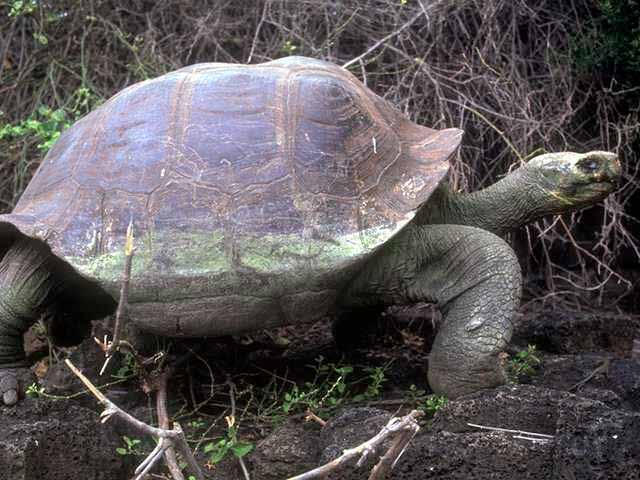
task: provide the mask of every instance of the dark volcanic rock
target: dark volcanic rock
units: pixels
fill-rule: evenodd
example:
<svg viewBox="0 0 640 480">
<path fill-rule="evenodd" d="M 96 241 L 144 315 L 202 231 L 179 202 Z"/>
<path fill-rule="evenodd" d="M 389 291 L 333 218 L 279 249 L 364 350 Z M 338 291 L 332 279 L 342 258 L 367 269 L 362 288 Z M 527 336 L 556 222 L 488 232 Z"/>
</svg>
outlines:
<svg viewBox="0 0 640 480">
<path fill-rule="evenodd" d="M 447 403 L 435 416 L 433 423 L 434 430 L 454 432 L 460 432 L 479 431 L 467 425 L 469 423 L 519 430 L 525 430 L 545 434 L 553 434 L 556 428 L 557 414 L 557 407 L 561 400 L 571 397 L 569 393 L 527 385 L 506 385 L 496 389 L 477 392 Z"/>
<path fill-rule="evenodd" d="M 544 310 L 534 314 L 530 314 L 517 323 L 512 342 L 519 344 L 535 344 L 539 349 L 547 352 L 560 354 L 588 352 L 610 352 L 626 357 L 632 349 L 634 339 L 640 338 L 640 322 L 637 318 L 626 315 L 616 315 L 604 312 L 583 312 L 556 310 Z"/>
<path fill-rule="evenodd" d="M 364 407 L 357 408 L 347 408 L 329 420 L 322 430 L 320 437 L 321 455 L 319 459 L 321 464 L 331 461 L 341 455 L 344 449 L 356 446 L 376 435 L 391 418 L 389 412 L 380 409 Z"/>
<path fill-rule="evenodd" d="M 600 401 L 546 388 L 519 385 L 503 387 L 474 394 L 450 403 L 437 413 L 434 423 L 435 435 L 422 437 L 416 443 L 398 473 L 398 478 L 445 478 L 449 479 L 478 478 L 597 479 L 639 479 L 640 449 L 637 439 L 640 435 L 640 414 L 610 407 Z M 542 445 L 520 440 L 509 434 L 501 433 L 498 438 L 490 438 L 495 434 L 475 430 L 466 423 L 555 435 L 552 441 Z M 419 476 L 411 477 L 404 471 L 409 468 L 418 469 Z M 432 458 L 431 470 L 421 463 L 422 458 Z M 460 432 L 452 437 L 449 431 Z"/>
<path fill-rule="evenodd" d="M 585 399 L 572 399 L 574 400 L 560 402 L 554 458 L 554 478 L 565 480 L 584 479 L 594 480 L 617 479 L 640 479 L 640 414 L 621 410 L 610 409 L 601 403 Z"/>
<path fill-rule="evenodd" d="M 320 438 L 321 454 L 317 465 L 324 464 L 340 456 L 345 449 L 355 447 L 370 439 L 382 430 L 391 417 L 390 412 L 374 408 L 361 407 L 357 408 L 347 408 L 328 421 L 322 431 Z M 374 455 L 359 468 L 355 468 L 354 462 L 326 477 L 329 480 L 339 480 L 351 478 L 366 478 L 376 462 L 378 456 Z M 388 448 L 389 440 L 383 445 L 383 449 Z"/>
<path fill-rule="evenodd" d="M 393 472 L 393 479 L 411 480 L 418 479 L 466 480 L 537 479 L 535 480 L 551 479 L 553 444 L 534 443 L 513 439 L 511 435 L 493 432 L 471 432 L 460 434 L 443 431 L 435 434 L 416 437 L 399 462 Z"/>
<path fill-rule="evenodd" d="M 290 477 L 315 468 L 320 451 L 317 437 L 320 429 L 318 425 L 298 420 L 289 422 L 277 428 L 266 438 L 257 445 L 256 450 L 249 458 L 253 467 L 252 478 L 268 480 L 279 480 Z"/>
<path fill-rule="evenodd" d="M 116 448 L 120 446 L 121 441 L 110 426 L 100 424 L 97 413 L 67 402 L 56 402 L 27 399 L 13 407 L 0 407 L 0 480 L 43 480 L 86 479 L 107 480 L 128 478 L 132 470 L 127 458 L 116 454 Z"/>
<path fill-rule="evenodd" d="M 629 480 L 639 478 L 640 466 L 640 414 L 610 407 L 599 401 L 551 389 L 527 385 L 517 385 L 479 392 L 451 402 L 437 413 L 430 430 L 424 428 L 413 440 L 394 469 L 392 477 L 404 480 L 423 479 L 461 480 L 472 479 L 530 479 L 547 480 L 566 479 Z M 388 413 L 374 409 L 349 409 L 327 424 L 319 439 L 324 451 L 321 464 L 342 453 L 344 449 L 358 445 L 375 435 L 390 417 Z M 546 443 L 521 439 L 517 433 L 491 431 L 471 427 L 467 423 L 552 435 Z M 351 480 L 367 479 L 371 465 L 361 469 L 347 468 L 335 473 L 329 478 Z"/>
<path fill-rule="evenodd" d="M 628 358 L 616 358 L 606 354 L 587 353 L 574 355 L 543 355 L 543 367 L 533 381 L 537 385 L 560 390 L 570 390 L 578 395 L 602 401 L 612 408 L 624 408 L 634 410 L 640 410 L 640 359 Z M 608 362 L 608 367 L 603 369 L 604 362 Z"/>
</svg>

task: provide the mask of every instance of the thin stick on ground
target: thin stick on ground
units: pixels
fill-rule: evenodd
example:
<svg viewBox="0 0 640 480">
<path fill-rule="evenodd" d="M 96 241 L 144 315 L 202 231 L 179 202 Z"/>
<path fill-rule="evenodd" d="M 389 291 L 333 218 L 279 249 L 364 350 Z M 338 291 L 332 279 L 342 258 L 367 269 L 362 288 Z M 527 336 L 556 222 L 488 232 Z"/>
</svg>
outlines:
<svg viewBox="0 0 640 480">
<path fill-rule="evenodd" d="M 156 399 L 156 404 L 159 427 L 166 430 L 170 428 L 170 423 L 167 406 L 167 390 L 168 380 L 171 375 L 172 371 L 171 369 L 166 369 L 157 377 L 158 389 Z M 171 474 L 175 480 L 185 480 L 181 470 L 178 464 L 174 448 L 171 445 L 164 453 L 165 462 Z"/>
<path fill-rule="evenodd" d="M 506 433 L 514 434 L 513 438 L 517 438 L 531 441 L 535 443 L 545 443 L 554 440 L 554 435 L 543 434 L 532 432 L 495 427 L 476 424 L 471 423 L 467 423 L 467 425 L 475 428 Z"/>
<path fill-rule="evenodd" d="M 317 423 L 321 426 L 323 427 L 325 426 L 327 422 L 321 418 L 316 415 L 311 409 L 307 409 L 305 413 L 305 421 L 313 421 Z"/>
<path fill-rule="evenodd" d="M 395 441 L 371 472 L 368 480 L 381 480 L 393 467 L 419 429 L 417 419 L 424 414 L 416 409 L 403 417 L 393 417 L 374 437 L 358 446 L 350 449 L 346 449 L 341 456 L 320 467 L 288 479 L 289 480 L 307 480 L 321 478 L 342 467 L 359 457 L 356 466 L 361 467 L 376 451 L 387 438 L 395 437 Z"/>
<path fill-rule="evenodd" d="M 204 477 L 187 443 L 184 433 L 179 424 L 175 423 L 173 429 L 166 429 L 153 427 L 135 418 L 110 401 L 103 393 L 99 391 L 87 377 L 80 372 L 70 360 L 66 358 L 65 362 L 71 370 L 85 385 L 94 396 L 105 406 L 105 410 L 100 414 L 101 423 L 104 423 L 113 417 L 119 417 L 143 434 L 154 436 L 159 440 L 155 448 L 138 467 L 135 472 L 135 480 L 141 480 L 151 469 L 155 464 L 163 458 L 163 454 L 170 448 L 175 448 L 187 463 L 189 469 L 197 480 L 204 480 Z M 174 480 L 179 480 L 179 477 L 174 477 Z"/>
<path fill-rule="evenodd" d="M 229 387 L 229 392 L 231 411 L 230 416 L 232 424 L 235 423 L 236 408 L 235 395 L 235 385 L 229 377 L 226 382 Z M 247 468 L 242 457 L 237 457 L 244 476 L 245 480 L 250 480 L 250 476 Z"/>
</svg>

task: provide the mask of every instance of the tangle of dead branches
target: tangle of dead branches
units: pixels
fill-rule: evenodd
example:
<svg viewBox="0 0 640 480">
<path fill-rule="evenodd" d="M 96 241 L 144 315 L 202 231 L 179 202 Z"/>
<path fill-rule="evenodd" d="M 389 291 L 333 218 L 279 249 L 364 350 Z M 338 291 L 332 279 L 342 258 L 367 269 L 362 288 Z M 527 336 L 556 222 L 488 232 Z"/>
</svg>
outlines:
<svg viewBox="0 0 640 480">
<path fill-rule="evenodd" d="M 602 284 L 629 285 L 622 268 L 625 262 L 639 263 L 640 253 L 634 233 L 639 231 L 630 205 L 638 195 L 638 159 L 633 150 L 640 128 L 638 109 L 625 101 L 625 90 L 604 74 L 577 67 L 572 46 L 589 32 L 596 9 L 595 0 L 265 0 L 251 1 L 223 0 L 62 0 L 54 2 L 20 2 L 33 8 L 15 11 L 15 2 L 0 3 L 0 125 L 14 125 L 36 115 L 42 105 L 66 111 L 69 122 L 127 85 L 196 62 L 260 62 L 292 54 L 311 56 L 341 64 L 417 122 L 438 128 L 457 127 L 466 130 L 462 148 L 454 163 L 452 180 L 458 189 L 471 190 L 490 184 L 536 151 L 605 149 L 619 151 L 625 168 L 625 185 L 602 206 L 583 213 L 538 223 L 513 239 L 522 251 L 528 252 L 526 270 L 540 274 L 544 287 L 555 292 L 576 288 L 589 298 L 602 300 Z M 10 211 L 42 157 L 36 136 L 0 139 L 0 211 Z"/>
</svg>

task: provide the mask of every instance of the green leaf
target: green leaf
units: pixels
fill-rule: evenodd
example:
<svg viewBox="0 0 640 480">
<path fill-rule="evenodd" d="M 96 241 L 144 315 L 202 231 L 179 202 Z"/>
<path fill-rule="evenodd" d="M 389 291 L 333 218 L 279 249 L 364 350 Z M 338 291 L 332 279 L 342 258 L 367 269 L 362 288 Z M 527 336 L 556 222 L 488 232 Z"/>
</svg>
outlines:
<svg viewBox="0 0 640 480">
<path fill-rule="evenodd" d="M 48 39 L 45 35 L 40 32 L 37 32 L 33 34 L 34 39 L 35 39 L 42 45 L 47 45 L 48 43 Z"/>
<path fill-rule="evenodd" d="M 240 458 L 246 455 L 252 451 L 254 447 L 253 444 L 246 442 L 239 442 L 233 446 L 232 445 L 231 450 L 235 456 Z"/>
<path fill-rule="evenodd" d="M 218 449 L 210 455 L 210 461 L 215 464 L 220 462 L 225 456 L 229 450 L 229 446 L 225 445 L 224 447 Z"/>
<path fill-rule="evenodd" d="M 214 450 L 215 450 L 216 446 L 211 442 L 206 444 L 203 450 L 204 453 L 208 453 Z"/>
<path fill-rule="evenodd" d="M 121 447 L 117 447 L 119 448 L 116 448 L 116 452 L 120 455 L 126 455 L 130 452 L 126 449 Z"/>
</svg>

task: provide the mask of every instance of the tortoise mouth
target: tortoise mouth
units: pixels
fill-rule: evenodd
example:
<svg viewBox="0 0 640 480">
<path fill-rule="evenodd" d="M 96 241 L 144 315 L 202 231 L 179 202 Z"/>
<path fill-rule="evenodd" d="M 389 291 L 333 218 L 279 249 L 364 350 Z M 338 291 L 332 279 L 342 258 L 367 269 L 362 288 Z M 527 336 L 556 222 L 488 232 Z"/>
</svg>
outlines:
<svg viewBox="0 0 640 480">
<path fill-rule="evenodd" d="M 595 192 L 599 192 L 605 194 L 609 194 L 618 188 L 621 180 L 620 176 L 612 176 L 605 172 L 594 179 L 591 183 L 587 185 L 587 188 Z"/>
<path fill-rule="evenodd" d="M 590 205 L 605 198 L 615 191 L 618 185 L 616 181 L 607 179 L 608 180 L 603 180 L 595 181 L 572 188 L 560 195 L 569 201 L 569 203 L 578 206 Z"/>
</svg>

